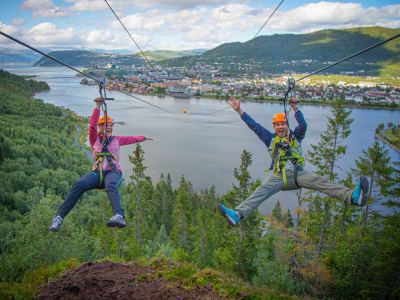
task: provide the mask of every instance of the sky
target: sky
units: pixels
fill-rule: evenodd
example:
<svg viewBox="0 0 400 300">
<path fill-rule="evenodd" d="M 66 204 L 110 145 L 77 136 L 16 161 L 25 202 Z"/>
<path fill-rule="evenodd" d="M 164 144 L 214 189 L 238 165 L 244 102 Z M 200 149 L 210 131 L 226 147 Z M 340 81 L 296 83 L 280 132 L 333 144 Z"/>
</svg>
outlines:
<svg viewBox="0 0 400 300">
<path fill-rule="evenodd" d="M 252 39 L 281 1 L 282 0 L 265 0 L 261 1 L 243 0 L 107 0 L 122 21 L 142 50 L 178 50 L 211 49 L 223 43 L 236 42 L 244 42 Z M 85 49 L 123 49 L 138 52 L 137 48 L 109 8 L 104 0 L 0 0 L 0 30 L 34 47 L 52 49 L 80 48 Z M 258 35 L 267 35 L 289 33 L 307 33 L 322 29 L 338 29 L 355 27 L 378 26 L 400 28 L 400 1 L 384 0 L 325 1 L 285 0 L 276 12 Z M 22 49 L 17 43 L 0 36 L 0 48 Z"/>
</svg>

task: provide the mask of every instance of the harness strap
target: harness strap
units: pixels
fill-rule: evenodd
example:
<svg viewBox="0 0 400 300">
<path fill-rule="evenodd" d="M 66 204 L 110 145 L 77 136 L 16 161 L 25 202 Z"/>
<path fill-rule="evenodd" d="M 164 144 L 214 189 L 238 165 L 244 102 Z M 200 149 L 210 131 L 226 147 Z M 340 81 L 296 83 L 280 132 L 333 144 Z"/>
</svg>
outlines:
<svg viewBox="0 0 400 300">
<path fill-rule="evenodd" d="M 112 159 L 113 159 L 118 162 L 119 162 L 118 158 L 112 153 L 109 152 L 107 147 L 109 143 L 111 143 L 113 136 L 109 139 L 108 140 L 108 141 L 103 139 L 101 135 L 99 138 L 101 143 L 102 143 L 102 152 L 98 152 L 95 157 L 95 163 L 92 168 L 92 172 L 98 168 L 99 169 L 100 177 L 100 184 L 98 185 L 101 185 L 103 181 L 102 166 L 102 162 L 104 157 L 106 157 L 108 164 L 108 166 L 113 168 L 118 174 L 120 174 L 119 170 L 116 167 L 112 161 Z"/>
<path fill-rule="evenodd" d="M 270 168 L 265 171 L 270 171 L 274 169 L 274 165 L 276 162 L 275 169 L 275 173 L 282 173 L 283 184 L 284 184 L 283 188 L 286 188 L 287 184 L 287 179 L 286 172 L 285 168 L 288 160 L 290 160 L 294 167 L 294 181 L 297 187 L 301 188 L 298 183 L 297 178 L 298 164 L 303 165 L 304 158 L 295 153 L 294 155 L 292 151 L 292 147 L 298 148 L 296 143 L 294 139 L 293 141 L 291 133 L 289 136 L 288 143 L 285 147 L 282 147 L 281 140 L 280 138 L 276 137 L 274 141 L 273 148 L 272 160 Z M 281 155 L 278 156 L 279 151 Z"/>
</svg>

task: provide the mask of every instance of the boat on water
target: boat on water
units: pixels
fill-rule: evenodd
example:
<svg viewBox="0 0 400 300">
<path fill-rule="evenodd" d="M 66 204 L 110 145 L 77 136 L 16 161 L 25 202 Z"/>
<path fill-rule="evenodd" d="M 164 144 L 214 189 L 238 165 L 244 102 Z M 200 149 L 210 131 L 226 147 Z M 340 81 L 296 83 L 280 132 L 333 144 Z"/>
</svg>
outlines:
<svg viewBox="0 0 400 300">
<path fill-rule="evenodd" d="M 85 85 L 97 85 L 97 83 L 93 80 L 89 80 L 85 78 L 81 80 L 80 83 L 80 84 Z"/>
<path fill-rule="evenodd" d="M 188 98 L 190 97 L 190 93 L 187 87 L 183 85 L 176 85 L 168 87 L 167 92 L 167 94 L 174 97 L 183 98 Z"/>
</svg>

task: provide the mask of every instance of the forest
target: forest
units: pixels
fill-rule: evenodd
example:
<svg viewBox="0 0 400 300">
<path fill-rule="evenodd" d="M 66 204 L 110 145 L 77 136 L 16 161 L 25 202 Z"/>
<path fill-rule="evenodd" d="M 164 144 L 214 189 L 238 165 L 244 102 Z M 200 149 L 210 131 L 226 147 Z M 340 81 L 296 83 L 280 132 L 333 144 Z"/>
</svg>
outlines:
<svg viewBox="0 0 400 300">
<path fill-rule="evenodd" d="M 240 278 L 243 285 L 272 290 L 288 296 L 340 299 L 368 298 L 395 299 L 400 297 L 400 163 L 391 161 L 386 149 L 377 142 L 365 149 L 345 178 L 339 177 L 340 159 L 346 155 L 345 139 L 351 138 L 351 111 L 339 101 L 333 106 L 325 129 L 318 142 L 307 155 L 307 164 L 315 166 L 319 174 L 353 188 L 359 175 L 365 175 L 369 181 L 368 204 L 362 209 L 312 191 L 298 190 L 298 205 L 296 211 L 283 211 L 278 201 L 270 215 L 262 216 L 257 212 L 235 227 L 231 227 L 217 211 L 216 207 L 219 202 L 233 208 L 248 197 L 261 182 L 249 173 L 253 155 L 244 149 L 232 171 L 235 178 L 231 189 L 222 195 L 216 194 L 214 186 L 199 192 L 194 191 L 191 183 L 182 176 L 178 187 L 174 189 L 167 169 L 156 183 L 146 175 L 146 155 L 139 143 L 129 157 L 133 176 L 125 179 L 120 189 L 128 226 L 122 230 L 106 228 L 105 223 L 113 214 L 104 190 L 95 190 L 85 193 L 76 206 L 65 219 L 62 230 L 57 233 L 50 232 L 48 228 L 59 206 L 74 182 L 90 170 L 91 163 L 84 153 L 73 145 L 73 139 L 79 119 L 71 112 L 34 98 L 34 93 L 49 88 L 46 83 L 27 80 L 0 70 L 0 298 L 21 299 L 27 297 L 26 290 L 42 279 L 43 273 L 35 271 L 48 267 L 68 266 L 71 260 L 81 263 L 107 259 L 118 261 L 147 261 L 161 257 L 175 262 L 190 263 L 200 269 L 210 269 Z M 390 207 L 391 213 L 382 214 L 380 207 Z M 246 299 L 261 299 L 250 291 Z M 230 290 L 230 295 L 239 295 Z"/>
</svg>

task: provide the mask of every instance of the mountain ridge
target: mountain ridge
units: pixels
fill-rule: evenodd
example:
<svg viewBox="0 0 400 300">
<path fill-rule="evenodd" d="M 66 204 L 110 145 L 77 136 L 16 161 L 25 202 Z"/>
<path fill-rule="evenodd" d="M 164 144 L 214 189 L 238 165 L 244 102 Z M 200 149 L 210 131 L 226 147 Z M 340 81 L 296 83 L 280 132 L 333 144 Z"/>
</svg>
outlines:
<svg viewBox="0 0 400 300">
<path fill-rule="evenodd" d="M 171 66 L 181 66 L 192 67 L 199 63 L 214 64 L 218 63 L 223 64 L 223 71 L 241 72 L 231 64 L 238 63 L 253 65 L 252 71 L 256 72 L 261 71 L 275 73 L 280 73 L 290 70 L 296 72 L 309 72 L 350 55 L 365 48 L 375 44 L 396 34 L 400 34 L 400 29 L 395 29 L 380 27 L 360 27 L 362 28 L 339 29 L 340 30 L 327 29 L 305 34 L 276 34 L 268 36 L 261 36 L 243 43 L 239 42 L 225 43 L 198 56 L 173 59 L 162 62 Z M 357 70 L 373 74 L 386 70 L 387 66 L 396 66 L 395 70 L 400 70 L 400 38 L 355 58 L 350 62 L 345 63 L 332 69 L 332 73 Z"/>
</svg>

